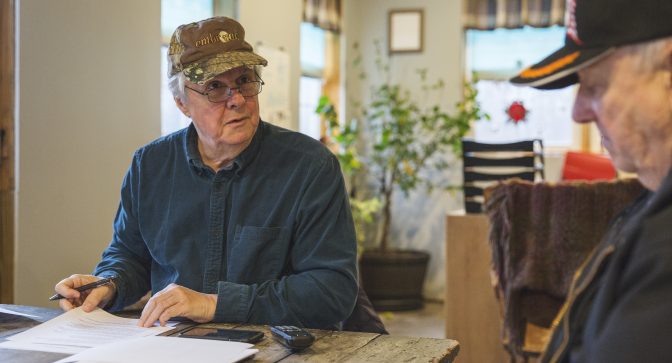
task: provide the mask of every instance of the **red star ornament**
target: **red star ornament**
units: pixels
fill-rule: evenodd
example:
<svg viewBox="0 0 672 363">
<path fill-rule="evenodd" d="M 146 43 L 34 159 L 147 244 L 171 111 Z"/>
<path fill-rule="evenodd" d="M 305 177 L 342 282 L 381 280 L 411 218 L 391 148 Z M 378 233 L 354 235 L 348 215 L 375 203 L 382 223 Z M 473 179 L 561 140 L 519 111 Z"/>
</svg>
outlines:
<svg viewBox="0 0 672 363">
<path fill-rule="evenodd" d="M 526 118 L 529 112 L 525 107 L 521 101 L 513 101 L 506 110 L 506 112 L 508 117 L 508 121 L 512 122 L 515 124 L 526 121 Z"/>
</svg>

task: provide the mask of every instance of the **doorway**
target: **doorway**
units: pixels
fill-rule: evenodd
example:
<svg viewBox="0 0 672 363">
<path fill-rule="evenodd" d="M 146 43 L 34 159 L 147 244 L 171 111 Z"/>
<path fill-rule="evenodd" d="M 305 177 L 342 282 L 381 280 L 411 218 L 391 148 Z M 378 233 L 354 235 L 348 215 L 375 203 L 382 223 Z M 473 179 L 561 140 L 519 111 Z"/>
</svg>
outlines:
<svg viewBox="0 0 672 363">
<path fill-rule="evenodd" d="M 14 272 L 14 211 L 15 189 L 14 167 L 15 163 L 14 135 L 15 89 L 15 0 L 5 0 L 0 3 L 0 303 L 13 304 Z"/>
</svg>

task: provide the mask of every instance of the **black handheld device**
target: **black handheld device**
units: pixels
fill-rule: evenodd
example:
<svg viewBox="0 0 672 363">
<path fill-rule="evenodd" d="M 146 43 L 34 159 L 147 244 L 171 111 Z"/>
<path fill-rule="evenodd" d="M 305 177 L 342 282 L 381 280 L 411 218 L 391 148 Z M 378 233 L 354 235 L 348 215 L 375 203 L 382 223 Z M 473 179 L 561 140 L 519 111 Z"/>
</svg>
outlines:
<svg viewBox="0 0 672 363">
<path fill-rule="evenodd" d="M 263 332 L 259 331 L 232 329 L 202 328 L 200 327 L 194 327 L 180 333 L 178 337 L 192 338 L 207 339 L 253 343 L 260 341 L 264 336 Z"/>
<path fill-rule="evenodd" d="M 271 331 L 273 338 L 285 346 L 291 349 L 296 350 L 304 349 L 312 345 L 315 339 L 313 335 L 306 330 L 293 326 L 272 326 Z"/>
</svg>

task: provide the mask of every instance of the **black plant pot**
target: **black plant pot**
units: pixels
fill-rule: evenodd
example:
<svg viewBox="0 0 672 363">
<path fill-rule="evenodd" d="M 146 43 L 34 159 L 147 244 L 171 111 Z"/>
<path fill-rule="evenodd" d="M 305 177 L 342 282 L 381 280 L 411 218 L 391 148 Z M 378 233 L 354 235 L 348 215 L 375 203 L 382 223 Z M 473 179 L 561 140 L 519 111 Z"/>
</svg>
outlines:
<svg viewBox="0 0 672 363">
<path fill-rule="evenodd" d="M 391 250 L 385 251 L 369 250 L 363 252 L 359 261 L 361 279 L 363 287 L 377 311 L 398 311 L 420 309 L 423 305 L 422 290 L 430 255 L 424 251 L 404 250 Z"/>
</svg>

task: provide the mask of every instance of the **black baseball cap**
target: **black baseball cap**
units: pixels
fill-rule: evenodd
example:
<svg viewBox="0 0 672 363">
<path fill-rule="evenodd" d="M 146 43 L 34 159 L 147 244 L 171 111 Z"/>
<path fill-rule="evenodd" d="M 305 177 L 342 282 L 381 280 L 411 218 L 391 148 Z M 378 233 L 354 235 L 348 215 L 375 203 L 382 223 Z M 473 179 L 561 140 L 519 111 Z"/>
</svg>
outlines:
<svg viewBox="0 0 672 363">
<path fill-rule="evenodd" d="M 538 63 L 525 69 L 509 81 L 515 84 L 534 87 L 540 89 L 557 89 L 578 83 L 577 71 L 603 58 L 620 46 L 652 40 L 672 35 L 672 0 L 567 0 L 565 20 L 566 32 L 565 45 Z"/>
</svg>

